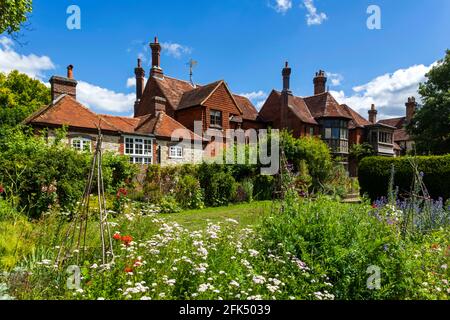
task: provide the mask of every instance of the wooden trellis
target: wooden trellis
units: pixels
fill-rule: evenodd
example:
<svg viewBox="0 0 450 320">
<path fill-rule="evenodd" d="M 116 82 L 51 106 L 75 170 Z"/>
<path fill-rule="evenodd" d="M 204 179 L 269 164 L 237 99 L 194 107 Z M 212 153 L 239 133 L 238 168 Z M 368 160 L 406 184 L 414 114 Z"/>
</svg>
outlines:
<svg viewBox="0 0 450 320">
<path fill-rule="evenodd" d="M 62 240 L 56 260 L 56 265 L 61 266 L 72 260 L 79 265 L 80 258 L 84 259 L 86 252 L 86 239 L 88 226 L 88 222 L 90 217 L 90 195 L 94 186 L 94 179 L 96 176 L 98 199 L 98 212 L 100 237 L 101 241 L 102 259 L 103 264 L 109 264 L 114 262 L 114 254 L 110 227 L 108 223 L 108 213 L 106 209 L 106 202 L 103 178 L 102 163 L 102 147 L 103 137 L 99 124 L 98 129 L 98 134 L 96 146 L 92 161 L 88 178 L 81 203 Z"/>
</svg>

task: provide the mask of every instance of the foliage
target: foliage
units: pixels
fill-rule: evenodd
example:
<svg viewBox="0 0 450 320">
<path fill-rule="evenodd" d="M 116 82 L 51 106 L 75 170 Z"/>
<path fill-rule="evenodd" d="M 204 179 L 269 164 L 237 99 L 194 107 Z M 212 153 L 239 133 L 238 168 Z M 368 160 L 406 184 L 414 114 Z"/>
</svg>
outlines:
<svg viewBox="0 0 450 320">
<path fill-rule="evenodd" d="M 290 133 L 283 131 L 281 134 L 281 145 L 282 147 L 288 162 L 294 166 L 294 171 L 298 173 L 301 161 L 305 161 L 309 172 L 312 178 L 312 188 L 317 191 L 322 189 L 324 185 L 329 178 L 332 171 L 332 160 L 328 146 L 324 142 L 317 138 L 305 137 L 298 139 L 294 138 Z"/>
<path fill-rule="evenodd" d="M 60 208 L 64 211 L 70 211 L 74 210 L 83 193 L 91 163 L 91 155 L 84 152 L 78 152 L 67 146 L 63 139 L 65 134 L 64 130 L 57 131 L 57 138 L 53 141 L 48 141 L 42 136 L 36 136 L 27 128 L 16 127 L 9 129 L 3 128 L 0 132 L 0 182 L 3 186 L 7 197 L 14 208 L 25 213 L 31 218 L 39 218 L 41 214 L 53 209 Z M 105 186 L 106 190 L 118 190 L 113 188 L 122 185 L 124 181 L 131 178 L 132 169 L 130 164 L 121 157 L 116 158 L 112 155 L 106 155 L 104 164 Z"/>
<path fill-rule="evenodd" d="M 252 180 L 247 178 L 248 179 L 246 179 L 240 183 L 238 185 L 236 193 L 236 201 L 239 202 L 249 202 L 249 203 L 253 201 L 254 186 Z"/>
<path fill-rule="evenodd" d="M 177 201 L 183 208 L 188 209 L 200 209 L 204 207 L 203 197 L 203 193 L 198 180 L 194 176 L 190 175 L 185 175 L 180 178 L 177 183 L 175 192 L 175 196 Z"/>
<path fill-rule="evenodd" d="M 0 34 L 4 32 L 11 34 L 20 31 L 22 24 L 26 22 L 28 15 L 32 10 L 32 0 L 3 0 L 0 4 Z"/>
<path fill-rule="evenodd" d="M 363 158 L 376 155 L 372 146 L 372 145 L 366 142 L 365 142 L 361 144 L 354 144 L 350 147 L 349 156 L 350 158 L 354 159 L 359 163 Z"/>
<path fill-rule="evenodd" d="M 258 175 L 253 178 L 254 192 L 254 198 L 257 200 L 265 200 L 274 199 L 276 187 L 276 180 L 274 176 L 264 175 Z"/>
<path fill-rule="evenodd" d="M 424 106 L 417 111 L 412 121 L 407 128 L 416 143 L 417 152 L 423 154 L 438 154 L 438 155 L 450 153 L 450 50 L 447 50 L 445 58 L 432 68 L 427 75 L 428 81 L 420 85 L 419 92 L 421 94 Z"/>
<path fill-rule="evenodd" d="M 0 268 L 7 269 L 14 267 L 20 260 L 20 257 L 30 254 L 34 248 L 34 244 L 28 235 L 32 232 L 33 226 L 24 217 L 12 220 L 12 219 L 4 220 L 6 219 L 0 219 Z M 0 206 L 2 205 L 0 199 Z"/>
<path fill-rule="evenodd" d="M 51 99 L 50 95 L 50 91 L 43 83 L 17 71 L 13 71 L 8 74 L 0 73 L 0 126 L 14 126 L 19 124 L 34 112 L 45 105 L 49 104 Z"/>
<path fill-rule="evenodd" d="M 164 196 L 161 200 L 160 205 L 159 203 L 160 213 L 166 214 L 173 213 L 177 213 L 181 211 L 181 209 L 174 196 Z"/>
<path fill-rule="evenodd" d="M 411 164 L 411 158 L 417 163 L 419 172 L 424 174 L 423 180 L 431 197 L 435 199 L 441 197 L 445 200 L 450 198 L 450 184 L 447 182 L 450 181 L 450 156 L 421 156 L 412 158 L 408 157 L 393 158 L 379 157 L 369 157 L 362 160 L 359 167 L 359 182 L 361 186 L 361 192 L 369 195 L 373 201 L 387 195 L 388 185 L 390 178 L 392 165 L 394 165 L 395 171 L 395 185 L 399 191 L 399 196 L 403 198 L 409 194 L 414 176 Z"/>
</svg>

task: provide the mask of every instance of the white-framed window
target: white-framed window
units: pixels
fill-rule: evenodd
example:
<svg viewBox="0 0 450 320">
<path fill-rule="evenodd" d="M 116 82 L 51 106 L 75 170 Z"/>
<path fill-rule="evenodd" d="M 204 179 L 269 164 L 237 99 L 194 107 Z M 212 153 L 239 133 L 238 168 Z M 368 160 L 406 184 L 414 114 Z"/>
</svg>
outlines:
<svg viewBox="0 0 450 320">
<path fill-rule="evenodd" d="M 153 139 L 149 138 L 139 137 L 125 137 L 125 147 L 124 154 L 130 156 L 130 162 L 136 164 L 148 165 L 153 163 Z"/>
<path fill-rule="evenodd" d="M 91 152 L 91 146 L 92 144 L 90 139 L 82 137 L 73 137 L 75 138 L 71 138 L 71 144 L 72 148 L 76 150 L 81 151 Z"/>
<path fill-rule="evenodd" d="M 180 146 L 170 146 L 169 151 L 169 157 L 175 159 L 182 159 L 183 157 L 183 148 Z"/>
</svg>

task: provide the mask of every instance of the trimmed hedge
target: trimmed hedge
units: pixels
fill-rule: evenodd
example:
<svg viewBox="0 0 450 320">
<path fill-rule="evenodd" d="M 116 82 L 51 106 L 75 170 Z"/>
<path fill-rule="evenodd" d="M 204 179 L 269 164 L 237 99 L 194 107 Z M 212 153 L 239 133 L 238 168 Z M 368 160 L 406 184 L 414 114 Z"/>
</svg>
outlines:
<svg viewBox="0 0 450 320">
<path fill-rule="evenodd" d="M 407 157 L 394 158 L 378 157 L 367 157 L 360 162 L 359 171 L 359 180 L 362 194 L 368 194 L 371 199 L 374 200 L 387 195 L 388 186 L 391 173 L 392 164 L 394 164 L 395 170 L 394 186 L 399 187 L 399 197 L 411 191 L 413 174 L 411 164 Z M 450 198 L 450 155 L 444 156 L 419 156 L 413 158 L 419 169 L 424 175 L 424 182 L 432 198 L 436 199 L 441 197 L 445 200 Z"/>
</svg>

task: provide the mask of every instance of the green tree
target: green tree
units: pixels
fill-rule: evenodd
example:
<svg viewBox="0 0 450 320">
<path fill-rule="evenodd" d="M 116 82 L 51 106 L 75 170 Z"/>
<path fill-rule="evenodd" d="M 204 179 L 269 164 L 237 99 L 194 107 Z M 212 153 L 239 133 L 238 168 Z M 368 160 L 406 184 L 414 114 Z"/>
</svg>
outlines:
<svg viewBox="0 0 450 320">
<path fill-rule="evenodd" d="M 419 109 L 407 129 L 412 136 L 416 143 L 417 152 L 423 154 L 445 154 L 450 153 L 450 50 L 447 50 L 446 57 L 433 67 L 427 75 L 428 81 L 420 85 L 419 92 L 422 97 L 423 103 L 423 107 Z"/>
<path fill-rule="evenodd" d="M 0 34 L 5 32 L 11 34 L 18 32 L 26 21 L 28 15 L 32 10 L 32 0 L 2 0 L 0 3 Z"/>
<path fill-rule="evenodd" d="M 50 103 L 51 98 L 50 91 L 44 84 L 37 80 L 35 80 L 17 71 L 13 71 L 8 74 L 0 73 L 0 126 L 14 126 L 22 122 L 27 117 L 41 107 Z"/>
</svg>

